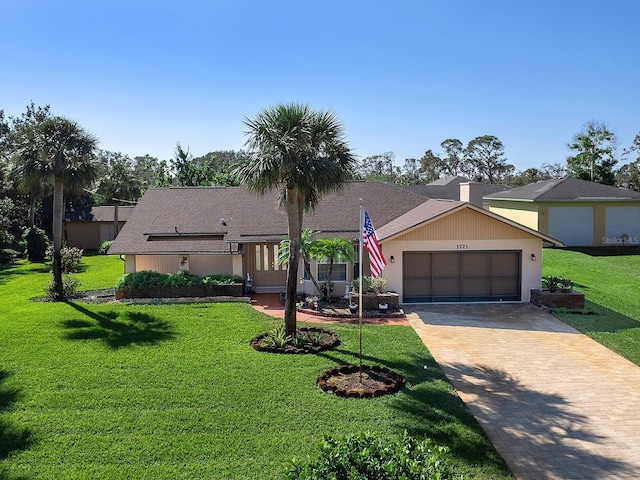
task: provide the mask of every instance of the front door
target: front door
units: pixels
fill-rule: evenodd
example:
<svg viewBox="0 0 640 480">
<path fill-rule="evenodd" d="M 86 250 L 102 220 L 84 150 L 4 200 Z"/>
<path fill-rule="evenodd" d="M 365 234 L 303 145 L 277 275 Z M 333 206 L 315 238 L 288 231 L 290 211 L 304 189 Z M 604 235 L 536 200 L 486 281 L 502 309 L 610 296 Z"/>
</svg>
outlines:
<svg viewBox="0 0 640 480">
<path fill-rule="evenodd" d="M 253 286 L 259 290 L 265 287 L 284 287 L 286 284 L 287 266 L 278 264 L 278 257 L 277 253 L 279 245 L 278 243 L 265 243 L 263 244 L 253 244 L 249 246 L 249 251 L 247 268 L 252 280 Z"/>
</svg>

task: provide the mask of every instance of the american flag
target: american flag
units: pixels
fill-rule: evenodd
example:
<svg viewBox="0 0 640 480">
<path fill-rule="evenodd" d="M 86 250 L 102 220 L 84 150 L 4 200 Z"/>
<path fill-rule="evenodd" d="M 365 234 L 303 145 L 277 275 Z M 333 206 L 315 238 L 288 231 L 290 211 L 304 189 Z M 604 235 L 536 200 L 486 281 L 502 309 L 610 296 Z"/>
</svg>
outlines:
<svg viewBox="0 0 640 480">
<path fill-rule="evenodd" d="M 371 276 L 375 278 L 375 277 L 379 276 L 387 262 L 386 262 L 379 244 L 377 236 L 367 212 L 365 210 L 364 215 L 364 221 L 362 233 L 362 243 L 369 253 L 370 267 Z"/>
</svg>

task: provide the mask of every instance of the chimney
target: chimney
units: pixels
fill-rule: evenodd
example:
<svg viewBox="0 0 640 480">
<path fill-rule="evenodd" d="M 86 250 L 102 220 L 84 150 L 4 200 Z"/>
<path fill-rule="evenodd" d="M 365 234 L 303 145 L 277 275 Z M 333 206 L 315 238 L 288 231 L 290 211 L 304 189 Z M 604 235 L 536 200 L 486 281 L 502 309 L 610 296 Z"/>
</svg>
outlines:
<svg viewBox="0 0 640 480">
<path fill-rule="evenodd" d="M 478 182 L 465 182 L 459 184 L 460 192 L 460 201 L 470 203 L 479 207 L 482 207 L 483 203 L 483 195 L 482 188 L 483 184 Z"/>
</svg>

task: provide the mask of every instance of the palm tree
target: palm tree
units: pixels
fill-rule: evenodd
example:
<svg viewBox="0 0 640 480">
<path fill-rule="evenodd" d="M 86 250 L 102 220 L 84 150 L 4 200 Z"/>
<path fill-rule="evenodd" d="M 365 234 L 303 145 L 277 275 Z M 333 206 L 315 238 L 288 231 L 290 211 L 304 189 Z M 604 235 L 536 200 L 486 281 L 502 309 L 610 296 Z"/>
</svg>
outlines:
<svg viewBox="0 0 640 480">
<path fill-rule="evenodd" d="M 321 288 L 324 298 L 328 297 L 332 289 L 332 279 L 334 263 L 337 261 L 346 261 L 352 264 L 355 262 L 355 257 L 353 245 L 347 239 L 335 237 L 337 238 L 327 238 L 317 240 L 312 249 L 312 256 L 317 260 L 328 260 L 329 266 L 325 283 L 325 288 Z"/>
<path fill-rule="evenodd" d="M 239 180 L 250 191 L 261 194 L 273 189 L 280 189 L 279 204 L 286 211 L 288 222 L 288 234 L 290 241 L 290 259 L 287 276 L 284 324 L 287 335 L 294 335 L 296 330 L 296 313 L 295 306 L 303 213 L 314 208 L 323 194 L 343 187 L 352 177 L 357 163 L 344 138 L 343 128 L 337 117 L 331 111 L 315 111 L 308 105 L 290 103 L 268 108 L 262 111 L 254 118 L 245 120 L 248 138 L 246 143 L 250 154 L 248 159 L 239 163 L 233 171 Z"/>
<path fill-rule="evenodd" d="M 62 117 L 49 117 L 33 127 L 32 131 L 24 137 L 26 142 L 18 146 L 18 155 L 24 160 L 24 167 L 26 171 L 45 168 L 53 174 L 53 243 L 54 247 L 53 258 L 53 299 L 59 301 L 65 299 L 62 280 L 61 255 L 64 209 L 64 202 L 65 182 L 72 184 L 77 188 L 81 183 L 85 184 L 90 180 L 92 169 L 92 162 L 98 142 L 96 137 L 81 128 L 77 123 Z M 37 155 L 32 154 L 36 151 Z"/>
<path fill-rule="evenodd" d="M 300 254 L 302 258 L 303 267 L 308 276 L 320 294 L 322 292 L 322 288 L 313 274 L 311 268 L 312 252 L 317 241 L 315 237 L 316 233 L 312 229 L 308 228 L 301 232 L 300 250 Z M 278 251 L 278 264 L 289 265 L 290 245 L 289 237 L 287 235 L 280 243 Z"/>
</svg>

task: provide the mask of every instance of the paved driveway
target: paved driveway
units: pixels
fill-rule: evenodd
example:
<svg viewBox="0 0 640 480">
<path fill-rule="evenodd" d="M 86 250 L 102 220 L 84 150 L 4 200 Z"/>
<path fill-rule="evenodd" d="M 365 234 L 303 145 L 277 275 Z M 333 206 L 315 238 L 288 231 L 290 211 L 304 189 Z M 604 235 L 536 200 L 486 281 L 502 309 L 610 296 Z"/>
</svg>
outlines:
<svg viewBox="0 0 640 480">
<path fill-rule="evenodd" d="M 530 304 L 488 304 L 484 305 L 435 305 L 412 307 L 409 321 L 514 473 L 518 479 L 640 479 L 640 368 Z"/>
</svg>

